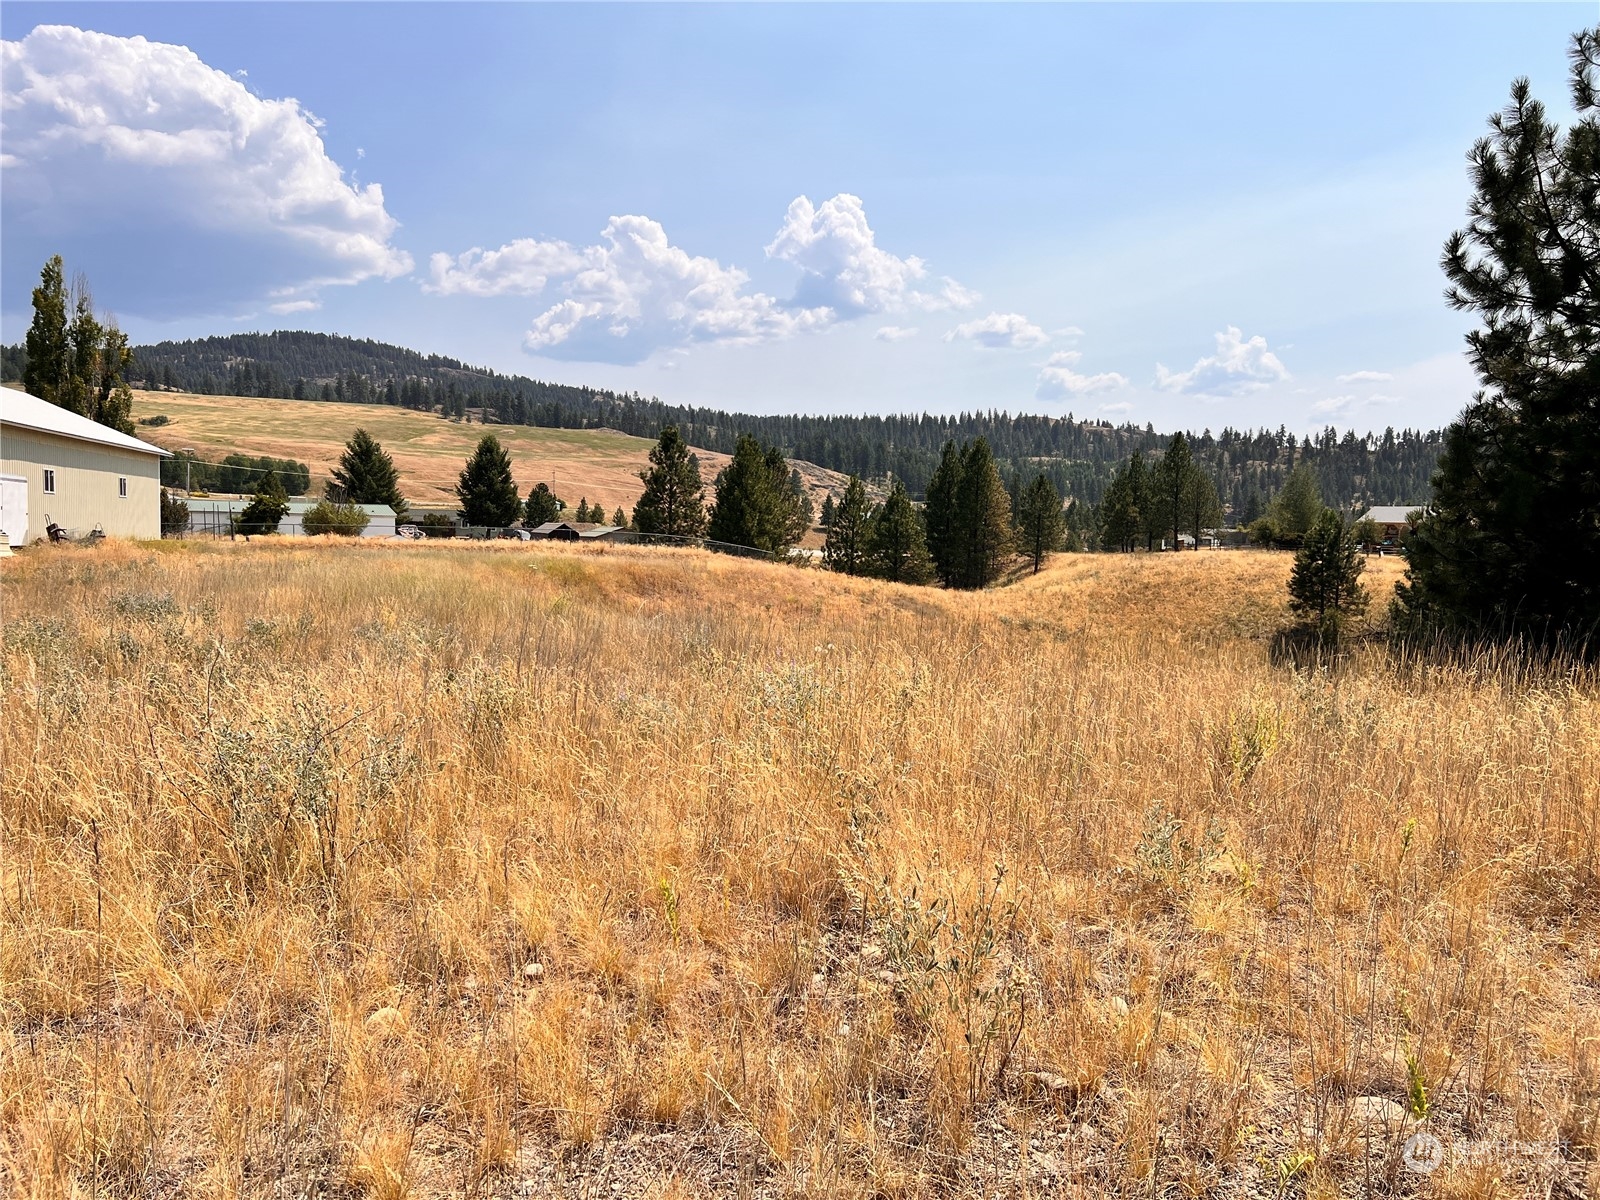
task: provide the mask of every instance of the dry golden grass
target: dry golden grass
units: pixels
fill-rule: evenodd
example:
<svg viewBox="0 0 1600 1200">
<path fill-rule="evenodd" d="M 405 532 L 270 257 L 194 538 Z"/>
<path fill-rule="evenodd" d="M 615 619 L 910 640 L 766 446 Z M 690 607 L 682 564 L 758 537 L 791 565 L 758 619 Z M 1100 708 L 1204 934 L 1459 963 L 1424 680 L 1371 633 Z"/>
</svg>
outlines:
<svg viewBox="0 0 1600 1200">
<path fill-rule="evenodd" d="M 1585 1195 L 1600 1179 L 1600 718 L 1594 677 L 1480 661 L 1395 664 L 1373 645 L 1332 670 L 1291 670 L 1268 660 L 1288 560 L 1265 554 L 1061 558 L 1036 579 L 973 597 L 690 553 L 613 548 L 326 545 L 303 542 L 39 550 L 3 563 L 5 701 L 0 906 L 0 1193 L 45 1196 L 958 1195 Z M 1399 1160 L 1418 1091 L 1451 1156 L 1425 1183 Z"/>
</svg>

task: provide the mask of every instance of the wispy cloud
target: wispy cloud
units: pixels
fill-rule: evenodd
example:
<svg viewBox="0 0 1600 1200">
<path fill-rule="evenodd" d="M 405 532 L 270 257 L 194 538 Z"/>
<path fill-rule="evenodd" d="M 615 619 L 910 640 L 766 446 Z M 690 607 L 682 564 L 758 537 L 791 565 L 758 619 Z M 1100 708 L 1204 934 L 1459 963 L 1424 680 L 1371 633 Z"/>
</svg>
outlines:
<svg viewBox="0 0 1600 1200">
<path fill-rule="evenodd" d="M 1335 381 L 1346 384 L 1353 383 L 1384 382 L 1390 381 L 1394 378 L 1391 373 L 1367 370 L 1361 370 L 1337 376 Z"/>
<path fill-rule="evenodd" d="M 1119 373 L 1080 374 L 1075 368 L 1082 358 L 1081 351 L 1069 350 L 1052 354 L 1040 372 L 1036 388 L 1036 397 L 1041 400 L 1053 401 L 1128 387 L 1129 380 Z"/>
<path fill-rule="evenodd" d="M 907 340 L 915 337 L 920 333 L 918 329 L 890 325 L 881 327 L 874 334 L 876 340 L 886 342 L 897 342 Z"/>
<path fill-rule="evenodd" d="M 1257 390 L 1289 378 L 1289 373 L 1281 361 L 1269 350 L 1265 339 L 1258 335 L 1245 341 L 1239 328 L 1230 326 L 1215 335 L 1216 354 L 1200 358 L 1188 371 L 1172 372 L 1158 363 L 1156 373 L 1156 386 L 1164 390 L 1194 395 L 1218 397 L 1234 396 Z"/>
<path fill-rule="evenodd" d="M 942 336 L 944 341 L 968 340 L 988 349 L 1027 349 L 1042 345 L 1050 339 L 1044 331 L 1021 314 L 992 312 L 985 317 L 959 325 Z"/>
</svg>

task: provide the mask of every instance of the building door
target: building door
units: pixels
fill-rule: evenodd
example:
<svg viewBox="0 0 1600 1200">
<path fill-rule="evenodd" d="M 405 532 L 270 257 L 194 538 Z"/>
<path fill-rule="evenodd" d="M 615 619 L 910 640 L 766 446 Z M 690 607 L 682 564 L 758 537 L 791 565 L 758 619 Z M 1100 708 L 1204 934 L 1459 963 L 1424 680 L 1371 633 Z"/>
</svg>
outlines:
<svg viewBox="0 0 1600 1200">
<path fill-rule="evenodd" d="M 11 545 L 17 546 L 26 545 L 29 523 L 27 482 L 24 476 L 0 475 L 0 531 L 6 534 Z"/>
</svg>

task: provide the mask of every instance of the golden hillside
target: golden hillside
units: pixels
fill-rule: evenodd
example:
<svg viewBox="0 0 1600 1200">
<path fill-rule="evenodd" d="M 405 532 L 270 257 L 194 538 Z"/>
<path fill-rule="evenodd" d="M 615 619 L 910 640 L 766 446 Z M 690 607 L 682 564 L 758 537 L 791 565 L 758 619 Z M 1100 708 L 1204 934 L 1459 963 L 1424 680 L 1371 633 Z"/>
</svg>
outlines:
<svg viewBox="0 0 1600 1200">
<path fill-rule="evenodd" d="M 453 488 L 463 465 L 486 430 L 494 433 L 510 453 L 519 490 L 524 494 L 542 480 L 572 507 L 585 497 L 611 511 L 619 505 L 630 511 L 642 488 L 637 473 L 648 466 L 647 456 L 655 442 L 609 430 L 562 430 L 513 425 L 464 424 L 432 414 L 389 406 L 136 391 L 133 412 L 135 419 L 166 414 L 169 425 L 137 427 L 138 436 L 171 451 L 193 446 L 201 458 L 215 461 L 232 452 L 289 458 L 309 464 L 318 492 L 356 427 L 365 427 L 394 458 L 404 495 L 416 506 L 455 504 Z M 797 462 L 820 508 L 822 493 L 829 487 L 842 494 L 843 477 L 811 464 Z M 728 460 L 727 454 L 697 450 L 707 486 Z"/>
<path fill-rule="evenodd" d="M 1 563 L 6 689 L 0 792 L 0 1191 L 21 1196 L 1250 1196 L 1587 1194 L 1600 1148 L 1600 714 L 1592 675 L 1512 669 L 1509 661 L 1396 662 L 1372 644 L 1335 669 L 1297 671 L 1269 660 L 1289 560 L 1266 553 L 1059 557 L 1039 577 L 974 597 L 696 553 L 610 547 L 327 544 L 299 541 L 37 549 Z M 1413 1132 L 1438 1137 L 1450 1153 L 1424 1185 L 1401 1158 Z M 1528 1147 L 1482 1164 L 1473 1145 Z"/>
</svg>

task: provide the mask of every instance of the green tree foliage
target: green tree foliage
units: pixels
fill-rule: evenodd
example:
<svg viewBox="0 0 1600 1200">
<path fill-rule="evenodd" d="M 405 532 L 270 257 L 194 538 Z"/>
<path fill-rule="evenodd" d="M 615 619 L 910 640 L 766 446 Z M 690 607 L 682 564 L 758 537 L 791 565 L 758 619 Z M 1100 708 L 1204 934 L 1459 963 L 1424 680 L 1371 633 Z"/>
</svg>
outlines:
<svg viewBox="0 0 1600 1200">
<path fill-rule="evenodd" d="M 745 437 L 738 441 L 731 463 L 716 477 L 716 499 L 709 520 L 708 535 L 712 540 L 753 547 L 776 554 L 786 553 L 804 534 L 809 524 L 809 513 L 781 451 L 775 446 L 762 446 L 755 438 Z"/>
<path fill-rule="evenodd" d="M 939 464 L 928 485 L 924 514 L 926 522 L 926 541 L 936 575 L 946 587 L 955 587 L 959 576 L 960 552 L 958 529 L 958 492 L 961 481 L 962 467 L 961 452 L 953 440 L 943 446 Z"/>
<path fill-rule="evenodd" d="M 470 526 L 506 527 L 516 522 L 523 508 L 513 479 L 510 457 L 493 434 L 485 434 L 459 476 L 456 492 L 463 522 Z"/>
<path fill-rule="evenodd" d="M 623 507 L 619 505 L 615 510 L 611 518 L 611 524 L 616 527 L 621 528 L 626 528 L 629 524 L 627 515 Z"/>
<path fill-rule="evenodd" d="M 160 520 L 162 537 L 175 537 L 187 532 L 189 521 L 189 509 L 186 502 L 171 494 L 165 487 L 160 490 Z"/>
<path fill-rule="evenodd" d="M 697 458 L 690 451 L 676 426 L 668 425 L 660 430 L 657 444 L 650 452 L 650 468 L 639 473 L 645 488 L 633 511 L 633 522 L 639 532 L 693 538 L 703 537 L 708 526 L 704 503 L 704 486 Z"/>
<path fill-rule="evenodd" d="M 1152 516 L 1151 531 L 1165 538 L 1170 533 L 1173 550 L 1180 549 L 1179 535 L 1183 529 L 1185 510 L 1184 500 L 1193 466 L 1193 459 L 1186 437 L 1181 432 L 1174 434 L 1164 454 L 1151 476 L 1150 489 Z"/>
<path fill-rule="evenodd" d="M 1197 550 L 1203 530 L 1219 528 L 1224 518 L 1223 508 L 1215 485 L 1208 472 L 1199 466 L 1192 464 L 1185 482 L 1182 504 L 1184 530 L 1195 538 Z"/>
<path fill-rule="evenodd" d="M 1138 460 L 1136 456 L 1128 465 L 1115 474 L 1102 502 L 1100 518 L 1101 546 L 1107 550 L 1132 551 L 1143 537 L 1144 526 L 1137 498 L 1134 466 Z"/>
<path fill-rule="evenodd" d="M 923 520 L 911 503 L 904 484 L 897 479 L 893 482 L 886 502 L 871 522 L 868 550 L 871 573 L 887 580 L 910 584 L 926 584 L 933 578 L 934 572 L 927 545 Z"/>
<path fill-rule="evenodd" d="M 832 570 L 850 575 L 866 574 L 869 566 L 869 547 L 871 523 L 865 489 L 860 477 L 851 475 L 842 500 L 834 512 L 824 545 L 824 561 Z"/>
<path fill-rule="evenodd" d="M 1308 530 L 1297 553 L 1288 586 L 1291 610 L 1316 629 L 1325 640 L 1336 640 L 1347 622 L 1365 611 L 1369 598 L 1359 579 L 1364 566 L 1351 530 L 1336 511 L 1325 509 Z"/>
<path fill-rule="evenodd" d="M 1599 27 L 1575 35 L 1571 51 L 1571 93 L 1578 120 L 1564 134 L 1535 99 L 1525 78 L 1513 82 L 1510 106 L 1490 119 L 1491 134 L 1474 145 L 1469 157 L 1474 188 L 1467 226 L 1447 241 L 1442 259 L 1451 307 L 1476 313 L 1483 325 L 1467 335 L 1468 356 L 1484 385 L 1447 433 L 1430 506 L 1408 539 L 1408 581 L 1399 589 L 1397 612 L 1402 629 L 1472 637 L 1515 635 L 1546 643 L 1568 640 L 1600 655 L 1600 373 L 1600 31 Z"/>
<path fill-rule="evenodd" d="M 81 275 L 75 282 L 70 297 L 65 290 L 63 259 L 54 255 L 42 269 L 40 286 L 33 291 L 33 318 L 25 341 L 26 359 L 21 376 L 26 392 L 122 432 L 135 433 L 131 414 L 132 396 L 123 376 L 133 357 L 127 338 L 111 320 L 102 323 L 95 315 L 88 283 Z"/>
<path fill-rule="evenodd" d="M 820 526 L 825 529 L 831 526 L 834 518 L 835 510 L 835 502 L 831 492 L 825 495 L 821 509 L 819 521 Z"/>
<path fill-rule="evenodd" d="M 338 464 L 331 473 L 333 481 L 342 489 L 344 500 L 349 503 L 386 505 L 394 509 L 398 520 L 404 520 L 408 506 L 398 487 L 398 474 L 391 457 L 363 428 L 357 428 L 345 447 Z"/>
<path fill-rule="evenodd" d="M 1155 540 L 1161 533 L 1159 516 L 1156 511 L 1153 473 L 1146 463 L 1143 452 L 1135 451 L 1130 457 L 1128 468 L 1128 488 L 1137 525 L 1133 541 L 1143 540 L 1148 550 L 1153 550 Z M 1131 550 L 1135 547 L 1131 545 L 1127 548 Z"/>
<path fill-rule="evenodd" d="M 1283 488 L 1268 507 L 1267 514 L 1250 528 L 1254 540 L 1275 544 L 1299 545 L 1325 509 L 1315 469 L 1310 463 L 1300 463 L 1290 474 Z"/>
<path fill-rule="evenodd" d="M 256 487 L 252 500 L 238 516 L 236 526 L 237 532 L 246 536 L 275 534 L 289 506 L 288 496 L 275 471 L 270 469 L 261 477 Z"/>
<path fill-rule="evenodd" d="M 1032 561 L 1034 574 L 1038 573 L 1046 555 L 1061 548 L 1066 533 L 1066 523 L 1061 497 L 1046 475 L 1039 474 L 1022 494 L 1017 507 L 1017 530 L 1020 547 L 1024 555 Z"/>
<path fill-rule="evenodd" d="M 523 525 L 530 529 L 546 523 L 559 520 L 565 505 L 563 501 L 555 495 L 546 482 L 541 481 L 535 484 L 530 490 L 524 506 Z"/>
<path fill-rule="evenodd" d="M 1013 551 L 1014 539 L 1010 501 L 987 441 L 980 437 L 964 448 L 961 457 L 961 472 L 956 494 L 956 514 L 957 574 L 955 586 L 975 589 L 985 587 L 997 580 Z"/>
<path fill-rule="evenodd" d="M 302 518 L 302 530 L 308 535 L 332 534 L 347 537 L 357 537 L 366 529 L 370 519 L 357 503 L 339 503 L 323 500 L 305 512 Z M 362 503 L 381 503 L 375 501 Z"/>
<path fill-rule="evenodd" d="M 586 497 L 581 497 L 579 505 L 574 516 L 574 520 L 579 523 L 589 523 L 593 521 L 593 513 L 588 504 Z"/>
<path fill-rule="evenodd" d="M 791 544 L 798 544 L 813 527 L 815 509 L 798 468 L 791 468 L 789 476 L 788 498 L 786 502 L 788 527 Z M 780 468 L 787 463 L 780 450 L 773 446 L 769 458 L 776 456 Z"/>
</svg>

